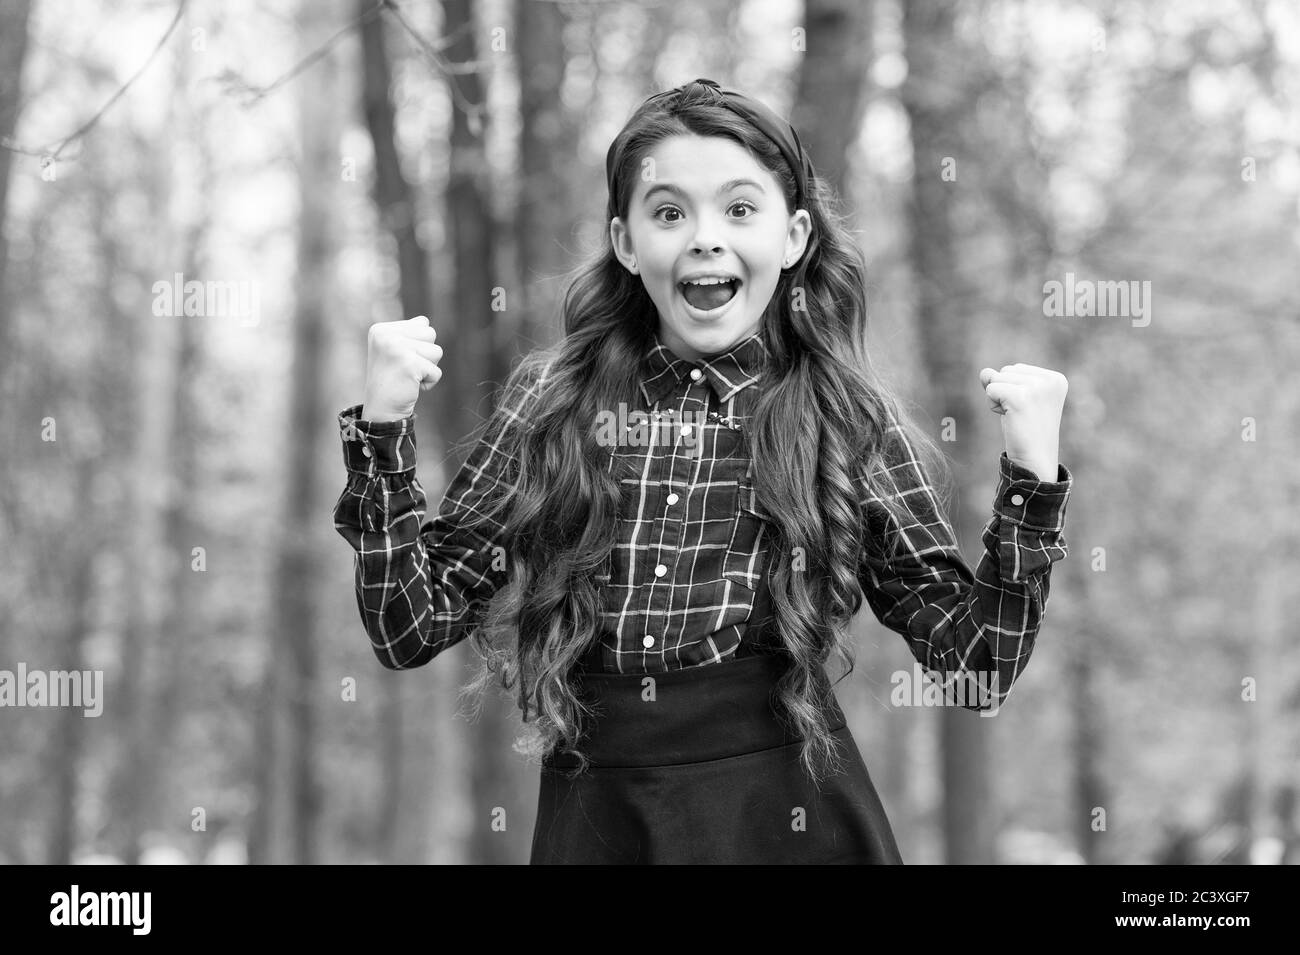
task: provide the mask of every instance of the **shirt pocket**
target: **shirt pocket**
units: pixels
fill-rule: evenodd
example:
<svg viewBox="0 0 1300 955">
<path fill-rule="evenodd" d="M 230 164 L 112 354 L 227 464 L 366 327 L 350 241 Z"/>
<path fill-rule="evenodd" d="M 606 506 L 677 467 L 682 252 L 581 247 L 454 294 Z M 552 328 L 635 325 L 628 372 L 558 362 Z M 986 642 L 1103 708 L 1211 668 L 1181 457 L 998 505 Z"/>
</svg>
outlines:
<svg viewBox="0 0 1300 955">
<path fill-rule="evenodd" d="M 766 536 L 771 533 L 764 513 L 758 504 L 756 490 L 751 480 L 743 480 L 738 483 L 733 530 L 723 561 L 723 578 L 752 590 L 757 590 L 763 568 L 761 552 Z"/>
</svg>

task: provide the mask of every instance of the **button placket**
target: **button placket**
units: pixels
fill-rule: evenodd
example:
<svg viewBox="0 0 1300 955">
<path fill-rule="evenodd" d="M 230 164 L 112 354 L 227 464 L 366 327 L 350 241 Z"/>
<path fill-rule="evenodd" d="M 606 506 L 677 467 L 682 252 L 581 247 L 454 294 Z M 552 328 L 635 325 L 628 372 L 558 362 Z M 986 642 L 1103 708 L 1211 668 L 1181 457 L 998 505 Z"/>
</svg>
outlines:
<svg viewBox="0 0 1300 955">
<path fill-rule="evenodd" d="M 652 560 L 651 572 L 643 578 L 650 586 L 648 604 L 645 608 L 651 617 L 671 612 L 672 590 L 668 580 L 671 563 L 676 560 L 685 532 L 684 496 L 672 490 L 660 499 L 665 488 L 690 486 L 693 480 L 692 469 L 698 467 L 699 459 L 696 455 L 681 453 L 682 440 L 670 442 L 661 452 L 661 465 L 667 472 L 657 472 L 654 492 L 659 504 L 658 512 L 651 512 L 650 546 L 644 554 L 648 564 Z M 665 409 L 663 413 L 674 425 L 679 415 L 689 420 L 686 411 L 691 399 L 683 396 L 684 406 Z M 642 646 L 647 649 L 663 645 L 664 638 L 647 633 L 642 636 Z M 689 437 L 698 429 L 689 423 L 676 430 L 683 437 Z M 680 502 L 683 506 L 679 512 L 669 513 L 669 509 Z M 665 586 L 653 586 L 662 582 Z"/>
</svg>

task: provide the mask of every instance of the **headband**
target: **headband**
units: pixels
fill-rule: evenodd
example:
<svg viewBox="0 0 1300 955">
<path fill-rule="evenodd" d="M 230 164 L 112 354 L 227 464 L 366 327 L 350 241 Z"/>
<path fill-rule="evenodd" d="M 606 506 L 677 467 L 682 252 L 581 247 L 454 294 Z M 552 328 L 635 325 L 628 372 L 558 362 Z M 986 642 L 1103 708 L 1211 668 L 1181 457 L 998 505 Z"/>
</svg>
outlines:
<svg viewBox="0 0 1300 955">
<path fill-rule="evenodd" d="M 690 83 L 652 96 L 643 103 L 642 109 L 651 104 L 675 96 L 681 96 L 677 105 L 688 105 L 698 101 L 723 107 L 745 119 L 767 136 L 777 147 L 793 171 L 796 182 L 795 209 L 801 208 L 808 193 L 808 182 L 812 174 L 799 138 L 793 127 L 762 103 L 736 91 L 722 88 L 714 80 L 699 78 Z M 617 136 L 607 152 L 606 165 L 610 218 L 615 214 L 614 206 L 616 199 L 616 173 L 614 159 L 619 140 Z"/>
</svg>

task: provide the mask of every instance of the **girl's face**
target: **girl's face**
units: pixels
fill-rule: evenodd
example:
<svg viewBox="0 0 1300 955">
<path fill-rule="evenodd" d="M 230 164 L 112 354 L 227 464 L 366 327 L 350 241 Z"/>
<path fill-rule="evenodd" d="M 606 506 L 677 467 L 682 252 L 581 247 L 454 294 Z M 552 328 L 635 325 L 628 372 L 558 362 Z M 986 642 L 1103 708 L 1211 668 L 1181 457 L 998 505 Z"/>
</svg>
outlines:
<svg viewBox="0 0 1300 955">
<path fill-rule="evenodd" d="M 640 276 L 658 311 L 660 341 L 680 357 L 692 361 L 724 351 L 757 331 L 785 264 L 793 265 L 803 253 L 811 230 L 811 219 L 804 209 L 789 215 L 778 181 L 737 141 L 725 137 L 682 134 L 663 139 L 644 158 L 633 190 L 626 222 L 616 217 L 610 223 L 612 246 L 623 265 Z M 706 276 L 728 279 L 725 284 L 687 284 L 688 279 Z"/>
</svg>

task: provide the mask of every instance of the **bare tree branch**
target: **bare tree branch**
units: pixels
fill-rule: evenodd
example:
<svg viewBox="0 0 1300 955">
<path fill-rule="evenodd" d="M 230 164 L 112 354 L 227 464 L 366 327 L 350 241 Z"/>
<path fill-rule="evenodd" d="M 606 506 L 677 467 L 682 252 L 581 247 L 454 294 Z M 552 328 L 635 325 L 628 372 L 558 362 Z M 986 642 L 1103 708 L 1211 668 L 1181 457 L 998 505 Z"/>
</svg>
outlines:
<svg viewBox="0 0 1300 955">
<path fill-rule="evenodd" d="M 105 103 L 101 108 L 77 129 L 62 140 L 54 147 L 43 149 L 35 149 L 21 146 L 7 138 L 0 139 L 0 146 L 14 152 L 40 157 L 46 162 L 58 159 L 65 148 L 85 135 L 125 93 L 153 62 L 181 20 L 188 0 L 178 0 L 176 12 L 173 19 L 149 56 L 137 71 Z M 71 159 L 79 158 L 79 154 Z"/>
<path fill-rule="evenodd" d="M 266 86 L 258 86 L 248 83 L 239 73 L 228 69 L 212 78 L 226 87 L 226 92 L 242 94 L 241 106 L 248 108 L 319 61 L 345 35 L 381 12 L 390 0 L 375 0 L 374 6 L 356 17 L 282 75 Z"/>
<path fill-rule="evenodd" d="M 443 57 L 440 52 L 456 40 L 454 33 L 435 42 L 425 38 L 410 24 L 394 0 L 375 0 L 374 6 L 341 28 L 321 45 L 268 85 L 260 86 L 250 83 L 234 70 L 226 70 L 211 78 L 222 85 L 228 93 L 242 96 L 241 105 L 247 109 L 315 64 L 349 32 L 386 10 L 391 13 L 406 33 L 411 36 L 427 59 L 451 80 L 449 84 L 454 103 L 469 116 L 473 128 L 480 128 L 486 105 L 469 103 L 461 93 L 455 81 L 455 76 L 480 71 L 485 65 L 485 61 L 453 63 Z M 0 137 L 0 146 L 13 152 L 38 157 L 47 163 L 61 157 L 65 148 L 82 139 L 145 71 L 157 56 L 179 23 L 189 0 L 178 0 L 175 16 L 145 62 L 113 95 L 100 109 L 72 133 L 56 144 L 45 148 L 34 148 L 21 145 L 6 137 Z M 66 158 L 74 160 L 80 157 L 79 153 Z"/>
<path fill-rule="evenodd" d="M 448 77 L 449 81 L 448 85 L 455 103 L 467 116 L 472 130 L 481 130 L 482 118 L 486 107 L 486 103 L 472 104 L 461 94 L 455 76 L 478 72 L 486 65 L 484 60 L 454 64 L 441 57 L 439 48 L 419 34 L 404 17 L 397 5 L 390 0 L 381 0 L 388 8 L 401 26 L 414 40 L 434 66 Z M 456 38 L 454 34 L 442 39 L 442 47 L 449 46 Z"/>
</svg>

